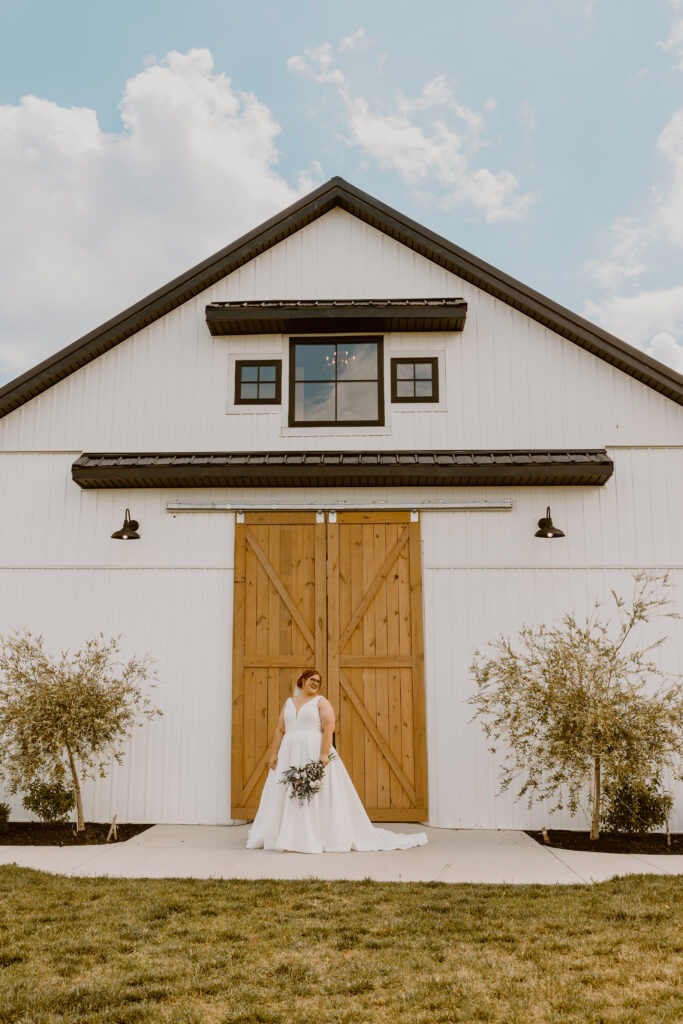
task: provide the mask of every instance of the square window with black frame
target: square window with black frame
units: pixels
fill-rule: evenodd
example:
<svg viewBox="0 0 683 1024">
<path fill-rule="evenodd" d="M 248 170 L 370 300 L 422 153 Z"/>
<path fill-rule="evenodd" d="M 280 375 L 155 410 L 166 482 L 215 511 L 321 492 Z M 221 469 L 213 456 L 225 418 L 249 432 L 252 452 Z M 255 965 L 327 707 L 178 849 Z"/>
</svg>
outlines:
<svg viewBox="0 0 683 1024">
<path fill-rule="evenodd" d="M 438 359 L 434 357 L 412 358 L 391 358 L 391 403 L 433 403 L 439 401 L 438 375 Z"/>
<path fill-rule="evenodd" d="M 266 404 L 280 405 L 281 401 L 281 360 L 237 360 L 235 364 L 235 405 Z"/>
</svg>

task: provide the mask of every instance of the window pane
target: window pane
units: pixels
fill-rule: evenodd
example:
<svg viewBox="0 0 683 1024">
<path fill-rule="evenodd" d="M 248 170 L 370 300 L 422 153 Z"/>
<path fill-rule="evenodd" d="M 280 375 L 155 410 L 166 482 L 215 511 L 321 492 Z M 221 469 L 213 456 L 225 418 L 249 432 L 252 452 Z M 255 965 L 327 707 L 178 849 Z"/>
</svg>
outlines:
<svg viewBox="0 0 683 1024">
<path fill-rule="evenodd" d="M 295 420 L 300 421 L 314 422 L 325 421 L 335 421 L 335 385 L 322 383 L 300 383 L 295 386 Z"/>
<path fill-rule="evenodd" d="M 258 367 L 254 365 L 243 365 L 241 368 L 241 381 L 256 381 L 258 378 Z"/>
<path fill-rule="evenodd" d="M 377 343 L 367 342 L 354 344 L 341 342 L 337 344 L 337 380 L 377 380 L 378 376 Z"/>
<path fill-rule="evenodd" d="M 338 337 L 328 339 L 290 340 L 290 385 L 293 389 L 293 406 L 290 410 L 290 425 L 343 424 L 378 424 L 383 405 L 379 387 L 382 371 L 380 357 L 382 342 L 380 338 Z"/>
<path fill-rule="evenodd" d="M 425 379 L 432 380 L 432 375 L 433 367 L 431 363 L 415 363 L 415 377 L 418 379 Z"/>
<path fill-rule="evenodd" d="M 335 344 L 320 345 L 316 344 L 295 344 L 295 381 L 321 381 L 334 380 L 335 374 Z"/>
<path fill-rule="evenodd" d="M 419 380 L 415 382 L 415 397 L 430 398 L 433 396 L 433 386 L 431 381 Z"/>
<path fill-rule="evenodd" d="M 397 380 L 396 385 L 396 394 L 398 398 L 410 398 L 414 397 L 414 388 L 415 386 L 413 381 Z"/>
<path fill-rule="evenodd" d="M 358 421 L 377 420 L 378 416 L 378 391 L 377 384 L 373 382 L 357 383 L 338 383 L 337 388 L 337 420 L 342 421 L 360 420 Z"/>
<path fill-rule="evenodd" d="M 259 379 L 262 381 L 276 381 L 276 367 L 272 364 L 268 365 L 263 365 L 259 367 Z"/>
<path fill-rule="evenodd" d="M 276 396 L 276 386 L 274 382 L 272 383 L 266 382 L 268 383 L 261 383 L 259 389 L 259 398 L 264 400 L 269 399 L 274 399 Z"/>
<path fill-rule="evenodd" d="M 414 364 L 410 363 L 397 363 L 395 367 L 397 379 L 413 379 L 414 375 Z"/>
<path fill-rule="evenodd" d="M 248 399 L 258 399 L 258 385 L 255 383 L 241 383 L 240 396 L 243 400 Z"/>
</svg>

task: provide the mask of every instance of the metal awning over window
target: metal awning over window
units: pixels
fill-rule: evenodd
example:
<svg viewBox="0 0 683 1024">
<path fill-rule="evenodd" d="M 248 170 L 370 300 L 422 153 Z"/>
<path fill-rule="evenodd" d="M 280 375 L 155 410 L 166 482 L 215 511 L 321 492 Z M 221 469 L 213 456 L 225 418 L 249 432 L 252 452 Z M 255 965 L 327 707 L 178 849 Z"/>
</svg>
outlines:
<svg viewBox="0 0 683 1024">
<path fill-rule="evenodd" d="M 373 332 L 382 333 L 390 331 L 419 332 L 437 331 L 458 332 L 464 329 L 468 304 L 461 298 L 415 298 L 417 299 L 274 301 L 215 302 L 206 306 L 206 320 L 212 335 L 219 336 L 261 334 L 293 334 L 361 332 Z"/>
<path fill-rule="evenodd" d="M 377 486 L 381 487 L 524 486 L 603 485 L 613 474 L 613 463 L 605 450 L 518 450 L 514 451 L 431 451 L 329 452 L 115 453 L 84 454 L 72 464 L 72 478 L 82 488 L 239 487 L 312 487 Z"/>
</svg>

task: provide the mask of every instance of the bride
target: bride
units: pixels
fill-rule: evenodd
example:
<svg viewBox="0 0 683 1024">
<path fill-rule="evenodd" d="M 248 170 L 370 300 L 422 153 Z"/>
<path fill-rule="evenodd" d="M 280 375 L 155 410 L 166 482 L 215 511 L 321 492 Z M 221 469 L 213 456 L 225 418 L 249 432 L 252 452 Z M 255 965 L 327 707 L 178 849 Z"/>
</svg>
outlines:
<svg viewBox="0 0 683 1024">
<path fill-rule="evenodd" d="M 307 669 L 297 680 L 295 695 L 287 699 L 280 715 L 268 756 L 269 771 L 257 813 L 247 839 L 247 848 L 307 853 L 394 850 L 427 844 L 427 835 L 423 832 L 404 834 L 374 827 L 367 815 L 341 759 L 332 746 L 335 716 L 331 703 L 320 694 L 321 676 L 315 669 Z M 325 769 L 320 790 L 307 802 L 290 798 L 289 787 L 282 783 L 282 775 L 291 766 L 299 767 L 318 759 Z"/>
</svg>

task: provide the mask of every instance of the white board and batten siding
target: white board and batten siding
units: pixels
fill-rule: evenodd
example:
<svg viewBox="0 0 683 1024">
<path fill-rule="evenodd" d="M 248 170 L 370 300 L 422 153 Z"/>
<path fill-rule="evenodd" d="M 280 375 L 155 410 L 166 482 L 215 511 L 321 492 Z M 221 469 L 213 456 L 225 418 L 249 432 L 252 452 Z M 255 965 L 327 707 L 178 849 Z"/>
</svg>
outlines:
<svg viewBox="0 0 683 1024">
<path fill-rule="evenodd" d="M 252 261 L 51 388 L 0 422 L 0 436 L 3 450 L 140 451 L 285 450 L 294 443 L 314 450 L 327 448 L 448 449 L 600 447 L 615 445 L 680 445 L 682 408 L 534 321 L 347 214 L 335 210 Z M 205 320 L 205 306 L 214 301 L 399 297 L 463 297 L 468 303 L 467 323 L 462 334 L 387 335 L 384 356 L 433 353 L 442 357 L 446 399 L 435 408 L 387 406 L 387 426 L 360 432 L 286 427 L 286 404 L 272 412 L 232 406 L 234 377 L 229 368 L 236 357 L 288 357 L 286 336 L 210 337 Z"/>
<path fill-rule="evenodd" d="M 555 620 L 567 609 L 588 614 L 596 597 L 629 589 L 632 570 L 671 570 L 683 606 L 683 548 L 675 512 L 683 505 L 683 408 L 340 209 L 333 210 L 0 420 L 0 483 L 3 499 L 0 539 L 0 632 L 23 626 L 44 634 L 51 648 L 73 647 L 97 632 L 122 635 L 125 653 L 151 652 L 160 678 L 151 695 L 165 716 L 136 731 L 124 764 L 87 787 L 86 814 L 100 820 L 222 823 L 229 822 L 234 515 L 227 513 L 168 514 L 167 502 L 298 502 L 298 490 L 82 490 L 71 481 L 71 465 L 82 452 L 215 451 L 607 448 L 616 471 L 604 487 L 511 488 L 440 488 L 430 495 L 411 488 L 314 489 L 305 496 L 312 503 L 401 501 L 512 499 L 511 512 L 425 512 L 421 514 L 430 825 L 448 827 L 585 827 L 585 821 L 528 809 L 508 795 L 498 797 L 497 766 L 466 702 L 473 690 L 469 670 L 473 649 L 501 633 L 515 633 L 521 624 Z M 208 302 L 235 300 L 399 298 L 462 297 L 469 303 L 463 334 L 385 334 L 386 426 L 373 429 L 291 429 L 286 422 L 286 385 L 282 408 L 236 409 L 232 397 L 235 358 L 283 358 L 283 385 L 287 378 L 287 336 L 210 337 L 203 313 Z M 388 402 L 389 360 L 393 355 L 438 355 L 441 399 L 437 406 L 399 407 Z M 683 667 L 681 624 L 666 622 L 672 638 L 662 652 L 662 664 L 673 672 Z M 109 539 L 128 508 L 141 525 L 142 541 L 122 544 Z M 532 536 L 547 505 L 567 536 L 563 541 L 541 541 Z M 679 791 L 674 828 L 683 829 L 683 795 Z"/>
</svg>

